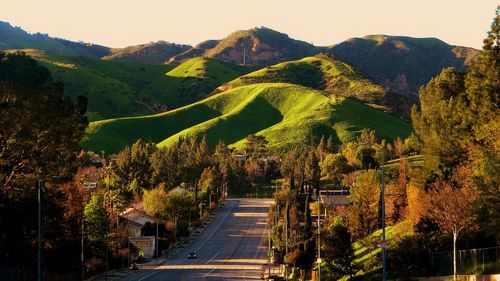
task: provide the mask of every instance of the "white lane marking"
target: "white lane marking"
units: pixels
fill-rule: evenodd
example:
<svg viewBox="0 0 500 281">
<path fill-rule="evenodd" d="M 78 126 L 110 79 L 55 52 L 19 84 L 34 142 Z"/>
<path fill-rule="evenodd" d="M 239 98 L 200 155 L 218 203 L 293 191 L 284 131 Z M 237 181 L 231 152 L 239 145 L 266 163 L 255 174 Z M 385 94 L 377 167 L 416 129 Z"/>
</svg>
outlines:
<svg viewBox="0 0 500 281">
<path fill-rule="evenodd" d="M 221 252 L 219 250 L 212 258 L 205 263 L 206 264 L 207 264 L 214 260 L 216 256 Z"/>
<path fill-rule="evenodd" d="M 215 268 L 212 269 L 206 273 L 203 277 L 205 278 L 211 273 L 217 269 Z"/>
<path fill-rule="evenodd" d="M 139 279 L 138 280 L 138 281 L 142 281 L 146 278 L 151 276 L 160 272 L 161 271 L 155 271 L 153 272 L 148 274 Z"/>
<path fill-rule="evenodd" d="M 198 252 L 204 245 L 215 233 L 224 221 L 229 214 L 231 214 L 232 210 L 238 205 L 238 203 L 232 207 L 231 208 L 222 219 L 216 227 L 212 232 L 201 244 L 195 251 L 196 252 Z"/>
</svg>

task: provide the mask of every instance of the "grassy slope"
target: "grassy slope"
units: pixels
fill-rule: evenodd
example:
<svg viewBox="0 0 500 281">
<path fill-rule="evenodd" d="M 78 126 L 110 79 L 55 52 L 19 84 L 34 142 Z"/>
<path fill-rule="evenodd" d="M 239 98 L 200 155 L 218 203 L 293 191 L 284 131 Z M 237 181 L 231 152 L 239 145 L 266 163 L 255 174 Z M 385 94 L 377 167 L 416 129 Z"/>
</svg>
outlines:
<svg viewBox="0 0 500 281">
<path fill-rule="evenodd" d="M 151 97 L 155 98 L 157 102 L 164 104 L 169 108 L 174 108 L 194 102 L 209 96 L 214 89 L 221 84 L 231 80 L 247 72 L 247 68 L 206 58 L 197 57 L 188 60 L 181 64 L 153 82 L 141 92 L 141 97 L 145 100 L 151 102 Z"/>
<path fill-rule="evenodd" d="M 370 102 L 375 102 L 383 96 L 385 92 L 383 88 L 376 84 L 365 78 L 351 66 L 343 62 L 331 58 L 324 55 L 319 55 L 312 57 L 308 57 L 298 60 L 281 63 L 261 69 L 240 77 L 232 81 L 221 87 L 221 89 L 225 89 L 257 83 L 268 82 L 280 82 L 291 83 L 324 90 L 333 94 L 347 96 L 355 96 L 363 100 Z"/>
<path fill-rule="evenodd" d="M 58 80 L 64 82 L 66 95 L 72 98 L 81 95 L 88 97 L 88 116 L 90 120 L 97 120 L 101 119 L 125 116 L 134 116 L 152 113 L 144 107 L 135 105 L 134 101 L 137 97 L 137 93 L 143 88 L 147 86 L 151 81 L 163 76 L 165 72 L 169 71 L 174 66 L 160 65 L 149 65 L 125 62 L 113 61 L 106 61 L 83 57 L 69 57 L 52 55 L 42 51 L 36 50 L 28 49 L 23 51 L 33 57 L 50 70 L 54 80 Z"/>
<path fill-rule="evenodd" d="M 332 134 L 344 140 L 343 134 L 355 134 L 365 127 L 376 129 L 381 138 L 392 139 L 398 136 L 405 137 L 410 133 L 411 128 L 409 124 L 384 112 L 369 107 L 358 101 L 348 98 L 333 99 L 325 92 L 290 84 L 276 83 L 264 83 L 240 87 L 215 95 L 204 100 L 178 109 L 155 115 L 107 120 L 91 123 L 86 139 L 82 143 L 83 148 L 101 151 L 116 152 L 140 138 L 157 142 L 160 146 L 173 144 L 180 136 L 206 135 L 208 143 L 213 145 L 222 137 L 227 144 L 241 145 L 240 140 L 253 133 L 262 134 L 269 140 L 271 149 L 277 151 L 284 149 L 291 145 L 308 143 L 311 134 L 317 138 L 323 134 Z"/>
</svg>

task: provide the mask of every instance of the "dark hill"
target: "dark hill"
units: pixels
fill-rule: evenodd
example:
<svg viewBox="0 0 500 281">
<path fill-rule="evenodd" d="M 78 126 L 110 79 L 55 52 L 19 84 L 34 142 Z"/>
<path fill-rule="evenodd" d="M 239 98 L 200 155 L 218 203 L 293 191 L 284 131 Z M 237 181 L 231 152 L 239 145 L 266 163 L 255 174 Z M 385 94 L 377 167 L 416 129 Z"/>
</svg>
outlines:
<svg viewBox="0 0 500 281">
<path fill-rule="evenodd" d="M 400 36 L 373 35 L 360 38 L 352 38 L 332 47 L 329 52 L 337 58 L 350 64 L 378 83 L 395 92 L 404 94 L 416 99 L 419 87 L 428 82 L 430 78 L 436 75 L 445 67 L 451 66 L 463 71 L 472 61 L 479 51 L 471 48 L 450 45 L 436 38 L 416 38 Z"/>
</svg>

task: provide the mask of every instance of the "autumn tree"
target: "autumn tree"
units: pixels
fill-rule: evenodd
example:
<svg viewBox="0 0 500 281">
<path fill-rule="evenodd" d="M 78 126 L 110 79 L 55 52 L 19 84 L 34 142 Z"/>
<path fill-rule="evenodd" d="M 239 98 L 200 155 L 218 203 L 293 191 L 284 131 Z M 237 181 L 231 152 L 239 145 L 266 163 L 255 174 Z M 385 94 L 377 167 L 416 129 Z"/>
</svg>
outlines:
<svg viewBox="0 0 500 281">
<path fill-rule="evenodd" d="M 439 181 L 434 184 L 434 189 L 431 195 L 431 214 L 444 232 L 452 233 L 453 238 L 453 262 L 454 278 L 456 281 L 456 243 L 459 233 L 473 220 L 473 203 L 477 198 L 477 193 L 471 186 L 455 187 L 444 181 Z"/>
</svg>

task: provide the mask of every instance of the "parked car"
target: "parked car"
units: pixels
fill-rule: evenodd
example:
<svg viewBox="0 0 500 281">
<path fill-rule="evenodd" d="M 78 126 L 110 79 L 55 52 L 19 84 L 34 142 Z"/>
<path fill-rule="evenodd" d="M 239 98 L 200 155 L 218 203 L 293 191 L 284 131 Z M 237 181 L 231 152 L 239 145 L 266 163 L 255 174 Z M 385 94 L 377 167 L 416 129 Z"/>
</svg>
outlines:
<svg viewBox="0 0 500 281">
<path fill-rule="evenodd" d="M 190 252 L 187 256 L 188 259 L 196 259 L 197 257 L 196 253 L 194 252 Z"/>
</svg>

